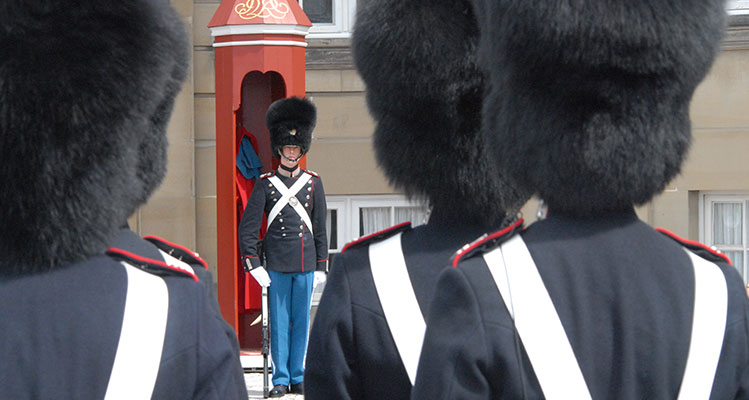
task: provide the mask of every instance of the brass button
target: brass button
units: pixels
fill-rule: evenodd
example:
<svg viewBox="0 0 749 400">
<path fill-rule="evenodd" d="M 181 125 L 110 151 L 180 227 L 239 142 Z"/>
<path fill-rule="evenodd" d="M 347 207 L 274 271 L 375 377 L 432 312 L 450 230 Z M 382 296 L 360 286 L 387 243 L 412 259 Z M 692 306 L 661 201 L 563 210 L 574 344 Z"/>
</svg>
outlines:
<svg viewBox="0 0 749 400">
<path fill-rule="evenodd" d="M 286 233 L 282 233 L 282 237 L 286 237 Z"/>
<path fill-rule="evenodd" d="M 300 237 L 302 237 L 303 234 L 301 232 L 297 235 Z"/>
</svg>

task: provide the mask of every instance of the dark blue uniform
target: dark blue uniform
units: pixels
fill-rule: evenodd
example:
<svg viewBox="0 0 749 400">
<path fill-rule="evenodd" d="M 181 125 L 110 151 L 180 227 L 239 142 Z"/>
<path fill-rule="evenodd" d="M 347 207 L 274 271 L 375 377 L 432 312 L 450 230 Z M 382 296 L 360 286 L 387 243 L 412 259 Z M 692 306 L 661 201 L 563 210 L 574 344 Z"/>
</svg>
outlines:
<svg viewBox="0 0 749 400">
<path fill-rule="evenodd" d="M 299 385 L 304 379 L 304 365 L 310 319 L 310 309 L 315 271 L 326 271 L 328 257 L 327 238 L 325 223 L 326 215 L 326 203 L 322 180 L 314 172 L 298 169 L 292 177 L 273 172 L 261 175 L 254 187 L 242 217 L 239 228 L 239 240 L 245 269 L 265 267 L 271 280 L 268 292 L 271 354 L 273 363 L 273 386 Z M 259 250 L 259 234 L 264 215 L 271 220 L 263 240 L 265 265 L 261 265 Z M 282 192 L 300 189 L 287 200 Z M 281 202 L 285 203 L 274 218 L 273 210 Z M 299 210 L 301 206 L 308 218 L 306 222 Z M 279 179 L 278 186 L 272 182 L 274 176 Z M 246 265 L 249 259 L 251 268 Z"/>
<path fill-rule="evenodd" d="M 282 210 L 268 228 L 263 243 L 265 247 L 266 269 L 281 272 L 326 271 L 328 252 L 325 226 L 326 210 L 325 196 L 322 181 L 314 172 L 301 170 L 311 175 L 304 187 L 295 196 L 297 200 L 306 210 L 312 222 L 313 234 L 296 211 L 288 203 Z M 249 259 L 253 268 L 260 266 L 259 251 L 259 235 L 264 213 L 266 216 L 281 198 L 281 194 L 268 179 L 272 176 L 276 176 L 289 188 L 297 181 L 299 175 L 292 178 L 273 172 L 261 175 L 255 185 L 244 212 L 239 227 L 239 239 L 241 253 L 245 259 Z"/>
<path fill-rule="evenodd" d="M 593 219 L 576 219 L 553 215 L 532 225 L 520 233 L 516 230 L 482 244 L 477 252 L 490 249 L 513 234 L 520 234 L 528 247 L 561 321 L 593 399 L 675 399 L 679 392 L 690 342 L 694 299 L 694 273 L 690 261 L 681 244 L 643 224 L 632 211 Z M 459 260 L 459 265 L 442 274 L 427 320 L 428 325 L 413 399 L 501 399 L 544 398 L 532 367 L 495 283 L 482 256 L 468 255 Z M 749 399 L 749 304 L 742 280 L 734 267 L 704 249 L 699 249 L 699 255 L 717 264 L 725 276 L 728 288 L 728 315 L 725 334 L 711 399 Z"/>
<path fill-rule="evenodd" d="M 432 214 L 429 223 L 412 229 L 406 225 L 384 231 L 348 245 L 342 253 L 336 256 L 311 330 L 305 375 L 306 395 L 307 400 L 328 399 L 409 399 L 412 386 L 393 339 L 373 279 L 369 257 L 369 246 L 402 231 L 401 241 L 408 274 L 421 312 L 425 317 L 432 297 L 443 295 L 435 289 L 437 278 L 459 246 L 484 232 L 482 227 L 468 226 L 442 220 L 440 215 Z"/>
<path fill-rule="evenodd" d="M 215 298 L 190 274 L 166 267 L 154 246 L 129 231 L 122 231 L 113 244 L 121 247 L 109 256 L 101 255 L 44 273 L 12 278 L 2 278 L 0 285 L 0 360 L 0 399 L 103 399 L 109 380 L 121 328 L 128 279 L 121 259 L 164 278 L 169 294 L 169 311 L 161 361 L 152 397 L 159 399 L 246 399 L 247 395 L 236 346 L 236 336 L 214 308 Z"/>
</svg>

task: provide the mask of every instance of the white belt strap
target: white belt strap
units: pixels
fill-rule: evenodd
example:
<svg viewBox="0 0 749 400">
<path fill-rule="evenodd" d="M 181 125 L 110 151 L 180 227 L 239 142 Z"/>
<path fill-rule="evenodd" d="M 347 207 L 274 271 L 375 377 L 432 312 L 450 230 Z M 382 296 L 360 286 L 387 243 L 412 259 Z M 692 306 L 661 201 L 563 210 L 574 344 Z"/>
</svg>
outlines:
<svg viewBox="0 0 749 400">
<path fill-rule="evenodd" d="M 382 241 L 369 246 L 369 255 L 371 269 L 377 293 L 393 338 L 412 385 L 414 384 L 426 326 L 425 322 L 412 287 L 401 246 L 401 233 Z"/>
<path fill-rule="evenodd" d="M 695 302 L 690 344 L 685 371 L 678 399 L 682 400 L 691 399 L 709 399 L 722 347 L 727 317 L 727 286 L 724 275 L 718 266 L 685 249 L 693 264 L 695 275 Z"/>
<path fill-rule="evenodd" d="M 296 195 L 304 186 L 311 177 L 307 172 L 303 172 L 295 183 L 289 188 L 276 176 L 272 176 L 268 178 L 269 180 L 279 192 L 282 196 L 280 200 L 273 207 L 267 217 L 267 223 L 266 228 L 269 228 L 271 224 L 287 203 L 296 211 L 307 226 L 310 232 L 313 233 L 312 222 L 305 208 L 297 201 L 290 202 L 290 199 Z"/>
<path fill-rule="evenodd" d="M 484 258 L 506 305 L 515 322 L 516 328 L 528 355 L 545 397 L 550 400 L 561 399 L 592 399 L 563 327 L 548 293 L 528 250 L 520 236 L 515 236 L 498 248 L 485 254 Z"/>
<path fill-rule="evenodd" d="M 150 274 L 123 262 L 128 279 L 126 298 L 121 333 L 110 378 L 104 400 L 124 399 L 151 399 L 159 369 L 166 328 L 169 304 L 168 290 L 163 278 Z"/>
<path fill-rule="evenodd" d="M 483 256 L 507 307 L 510 312 L 543 391 L 547 399 L 573 399 L 591 398 L 565 333 L 536 267 L 522 239 L 517 235 L 497 249 Z M 687 362 L 678 399 L 709 399 L 722 347 L 727 315 L 727 288 L 724 276 L 719 267 L 685 249 L 691 260 L 695 274 L 695 300 L 691 339 Z"/>
</svg>

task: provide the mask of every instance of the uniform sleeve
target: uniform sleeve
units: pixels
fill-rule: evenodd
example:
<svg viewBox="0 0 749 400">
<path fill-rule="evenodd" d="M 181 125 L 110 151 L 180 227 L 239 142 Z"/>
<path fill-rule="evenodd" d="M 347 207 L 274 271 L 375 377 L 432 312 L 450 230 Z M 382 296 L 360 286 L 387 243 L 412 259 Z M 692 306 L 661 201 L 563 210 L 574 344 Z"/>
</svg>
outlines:
<svg viewBox="0 0 749 400">
<path fill-rule="evenodd" d="M 488 381 L 485 377 L 486 360 L 489 353 L 478 304 L 471 287 L 460 269 L 448 268 L 440 276 L 427 318 L 427 328 L 421 354 L 415 385 L 412 391 L 412 400 L 429 399 L 487 399 L 492 398 Z"/>
<path fill-rule="evenodd" d="M 361 384 L 356 372 L 357 368 L 353 330 L 351 297 L 347 271 L 345 264 L 345 255 L 336 257 L 313 322 L 309 340 L 305 372 L 305 400 L 350 399 L 359 399 L 364 397 L 361 391 Z"/>
<path fill-rule="evenodd" d="M 266 181 L 260 179 L 254 186 L 246 207 L 244 211 L 240 222 L 238 231 L 239 245 L 242 257 L 242 265 L 247 270 L 246 260 L 249 260 L 251 264 L 251 269 L 261 266 L 259 251 L 259 235 L 264 211 L 265 207 L 266 197 L 264 185 Z"/>
<path fill-rule="evenodd" d="M 244 375 L 239 358 L 239 350 L 235 332 L 210 305 L 211 298 L 206 297 L 202 303 L 202 317 L 199 329 L 198 372 L 198 382 L 196 386 L 197 392 L 194 398 L 199 399 L 233 400 L 237 399 L 246 400 L 248 396 L 244 379 Z"/>
<path fill-rule="evenodd" d="M 323 185 L 321 179 L 317 179 L 314 189 L 313 220 L 314 237 L 316 252 L 316 271 L 327 271 L 328 249 L 326 226 L 327 207 Z"/>
</svg>

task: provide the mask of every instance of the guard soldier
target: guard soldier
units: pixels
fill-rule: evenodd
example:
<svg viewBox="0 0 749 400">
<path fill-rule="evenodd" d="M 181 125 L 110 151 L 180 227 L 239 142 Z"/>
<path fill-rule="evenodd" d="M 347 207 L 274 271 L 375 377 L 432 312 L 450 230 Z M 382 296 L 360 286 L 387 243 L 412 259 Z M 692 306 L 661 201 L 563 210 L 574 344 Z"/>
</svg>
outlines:
<svg viewBox="0 0 749 400">
<path fill-rule="evenodd" d="M 475 53 L 478 37 L 473 15 L 468 2 L 373 0 L 359 8 L 353 39 L 355 61 L 361 76 L 367 85 L 368 106 L 377 123 L 374 133 L 374 149 L 380 166 L 393 185 L 413 197 L 427 200 L 431 209 L 427 224 L 412 228 L 408 222 L 347 244 L 335 260 L 312 327 L 306 370 L 306 399 L 409 399 L 424 332 L 424 320 L 431 297 L 443 295 L 434 290 L 439 272 L 447 266 L 451 255 L 464 243 L 496 227 L 509 224 L 515 213 L 504 210 L 519 207 L 526 199 L 491 171 L 479 129 L 484 80 L 476 64 Z"/>
<path fill-rule="evenodd" d="M 326 227 L 326 203 L 322 180 L 315 172 L 299 167 L 299 160 L 308 152 L 316 119 L 316 109 L 312 102 L 304 98 L 291 97 L 274 102 L 267 111 L 266 123 L 270 132 L 272 154 L 281 161 L 278 170 L 261 175 L 250 196 L 239 226 L 240 249 L 243 255 L 243 267 L 264 287 L 269 287 L 270 336 L 274 387 L 270 392 L 270 397 L 280 397 L 287 393 L 304 393 L 304 361 L 306 353 L 312 292 L 315 285 L 325 281 L 328 253 Z M 261 264 L 259 235 L 264 214 L 267 228 L 263 242 L 266 265 Z"/>
<path fill-rule="evenodd" d="M 0 16 L 0 146 L 2 191 L 0 197 L 0 367 L 0 399 L 94 399 L 109 398 L 247 399 L 247 394 L 237 348 L 236 335 L 217 312 L 215 296 L 198 279 L 207 272 L 196 254 L 160 240 L 158 247 L 121 226 L 162 182 L 166 167 L 167 126 L 175 98 L 186 75 L 190 45 L 180 17 L 165 0 L 150 0 L 81 2 L 65 0 L 4 2 Z M 172 254 L 169 259 L 158 251 L 159 247 Z"/>
<path fill-rule="evenodd" d="M 597 0 L 531 2 L 506 0 L 474 0 L 481 33 L 479 53 L 491 83 L 483 112 L 483 126 L 497 167 L 522 186 L 534 191 L 548 204 L 548 217 L 522 230 L 519 225 L 500 230 L 465 247 L 439 279 L 436 300 L 431 304 L 413 399 L 682 399 L 736 399 L 749 397 L 749 305 L 741 277 L 724 256 L 698 244 L 652 228 L 637 218 L 633 207 L 648 202 L 677 175 L 690 143 L 689 103 L 695 88 L 707 73 L 718 50 L 724 23 L 724 0 L 685 1 L 674 7 L 667 1 L 602 2 Z"/>
</svg>

